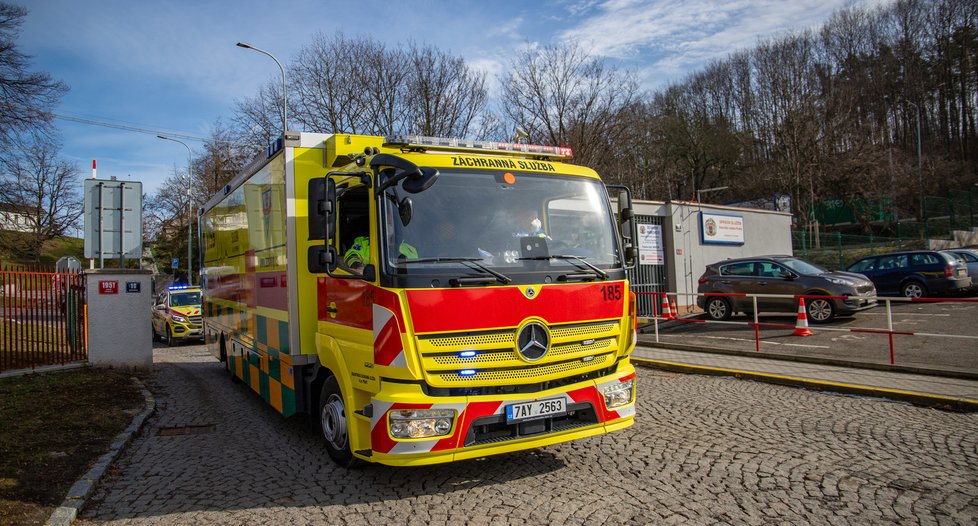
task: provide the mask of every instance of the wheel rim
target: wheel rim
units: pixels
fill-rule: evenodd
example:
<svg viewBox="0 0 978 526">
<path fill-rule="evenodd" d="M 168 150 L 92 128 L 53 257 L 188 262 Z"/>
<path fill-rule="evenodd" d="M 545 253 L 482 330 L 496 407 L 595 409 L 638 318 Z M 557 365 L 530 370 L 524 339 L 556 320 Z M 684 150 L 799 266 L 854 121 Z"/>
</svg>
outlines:
<svg viewBox="0 0 978 526">
<path fill-rule="evenodd" d="M 726 303 L 721 300 L 712 300 L 708 306 L 708 311 L 711 317 L 715 319 L 721 319 L 726 316 L 727 310 Z"/>
<path fill-rule="evenodd" d="M 822 299 L 817 299 L 810 302 L 808 306 L 808 314 L 814 321 L 826 321 L 832 316 L 832 307 L 828 300 Z"/>
<path fill-rule="evenodd" d="M 911 298 L 919 298 L 923 296 L 923 291 L 919 284 L 912 283 L 904 286 L 904 296 Z"/>
<path fill-rule="evenodd" d="M 328 443 L 335 449 L 340 450 L 345 449 L 347 442 L 347 425 L 343 403 L 339 396 L 335 394 L 331 394 L 322 409 L 321 414 L 321 426 L 323 434 Z"/>
</svg>

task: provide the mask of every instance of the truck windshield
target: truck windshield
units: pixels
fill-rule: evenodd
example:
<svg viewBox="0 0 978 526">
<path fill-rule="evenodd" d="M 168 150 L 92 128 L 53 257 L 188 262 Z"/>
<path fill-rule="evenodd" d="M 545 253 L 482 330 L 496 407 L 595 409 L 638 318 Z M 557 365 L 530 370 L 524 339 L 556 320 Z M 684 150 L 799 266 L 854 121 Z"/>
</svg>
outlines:
<svg viewBox="0 0 978 526">
<path fill-rule="evenodd" d="M 602 182 L 591 178 L 512 172 L 445 170 L 434 186 L 416 195 L 388 189 L 383 202 L 386 266 L 388 272 L 404 275 L 471 275 L 474 271 L 472 261 L 490 269 L 486 283 L 494 282 L 492 271 L 508 276 L 515 273 L 530 272 L 590 273 L 602 278 L 607 276 L 597 269 L 615 269 L 621 266 L 613 218 Z M 411 200 L 410 214 L 402 203 L 407 197 Z"/>
</svg>

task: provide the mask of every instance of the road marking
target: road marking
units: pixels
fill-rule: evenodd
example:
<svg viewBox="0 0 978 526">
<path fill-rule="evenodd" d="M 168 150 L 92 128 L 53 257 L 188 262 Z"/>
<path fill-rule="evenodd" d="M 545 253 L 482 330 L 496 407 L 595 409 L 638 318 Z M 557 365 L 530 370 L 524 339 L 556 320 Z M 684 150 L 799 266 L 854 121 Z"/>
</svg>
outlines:
<svg viewBox="0 0 978 526">
<path fill-rule="evenodd" d="M 952 314 L 943 314 L 921 313 L 911 313 L 895 312 L 892 316 L 919 316 L 942 317 L 950 317 Z M 886 313 L 878 312 L 861 312 L 859 316 L 865 315 L 869 315 L 886 316 Z"/>
</svg>

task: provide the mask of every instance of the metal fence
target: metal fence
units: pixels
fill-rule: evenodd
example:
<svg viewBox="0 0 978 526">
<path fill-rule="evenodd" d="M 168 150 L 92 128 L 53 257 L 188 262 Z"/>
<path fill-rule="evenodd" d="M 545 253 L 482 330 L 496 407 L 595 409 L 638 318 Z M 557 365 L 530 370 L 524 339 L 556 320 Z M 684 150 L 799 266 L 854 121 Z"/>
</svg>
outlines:
<svg viewBox="0 0 978 526">
<path fill-rule="evenodd" d="M 898 237 L 883 237 L 871 235 L 851 235 L 838 232 L 826 233 L 813 236 L 804 231 L 792 231 L 793 252 L 796 256 L 819 264 L 830 269 L 844 269 L 849 265 L 866 256 L 903 250 L 923 249 L 923 240 L 917 237 L 904 238 Z"/>
<path fill-rule="evenodd" d="M 79 272 L 60 272 L 26 267 L 0 267 L 0 371 L 19 369 L 31 369 L 41 366 L 87 361 L 86 307 L 85 302 L 86 296 L 84 276 Z"/>
</svg>

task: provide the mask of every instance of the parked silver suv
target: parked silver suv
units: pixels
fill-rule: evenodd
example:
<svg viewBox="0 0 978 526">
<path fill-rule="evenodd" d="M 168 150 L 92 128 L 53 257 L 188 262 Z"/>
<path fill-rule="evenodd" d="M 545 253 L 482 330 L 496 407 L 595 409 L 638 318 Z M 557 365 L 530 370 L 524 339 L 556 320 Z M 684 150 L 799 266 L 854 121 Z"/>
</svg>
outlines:
<svg viewBox="0 0 978 526">
<path fill-rule="evenodd" d="M 753 313 L 754 305 L 753 298 L 739 295 L 744 294 L 785 295 L 789 296 L 806 295 L 838 296 L 843 298 L 820 298 L 806 299 L 807 316 L 814 323 L 827 323 L 836 316 L 851 315 L 856 312 L 874 307 L 877 302 L 875 285 L 863 275 L 849 272 L 833 272 L 812 263 L 790 256 L 763 256 L 726 260 L 709 265 L 699 281 L 697 303 L 712 320 L 726 320 L 735 312 Z M 797 312 L 798 300 L 792 297 L 757 297 L 757 307 L 758 311 Z M 730 294 L 733 296 L 712 296 L 708 294 Z"/>
</svg>

